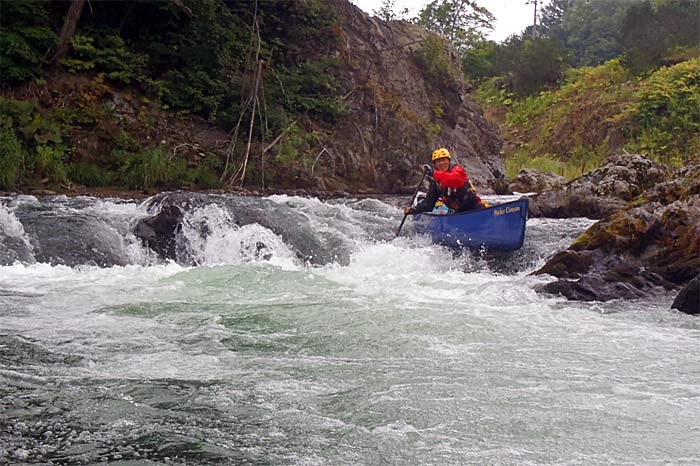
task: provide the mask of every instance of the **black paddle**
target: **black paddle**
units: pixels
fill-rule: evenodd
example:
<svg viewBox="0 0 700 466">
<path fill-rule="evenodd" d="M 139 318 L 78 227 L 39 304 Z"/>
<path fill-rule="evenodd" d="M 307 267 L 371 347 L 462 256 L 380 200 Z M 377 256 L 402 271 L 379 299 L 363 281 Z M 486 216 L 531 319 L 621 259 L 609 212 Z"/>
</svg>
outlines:
<svg viewBox="0 0 700 466">
<path fill-rule="evenodd" d="M 423 174 L 413 194 L 411 201 L 411 205 L 412 205 L 419 190 L 422 185 L 422 184 L 427 173 L 427 170 L 424 170 Z M 408 214 L 404 214 L 404 216 L 398 229 L 396 235 L 396 237 L 398 237 L 404 224 Z"/>
</svg>

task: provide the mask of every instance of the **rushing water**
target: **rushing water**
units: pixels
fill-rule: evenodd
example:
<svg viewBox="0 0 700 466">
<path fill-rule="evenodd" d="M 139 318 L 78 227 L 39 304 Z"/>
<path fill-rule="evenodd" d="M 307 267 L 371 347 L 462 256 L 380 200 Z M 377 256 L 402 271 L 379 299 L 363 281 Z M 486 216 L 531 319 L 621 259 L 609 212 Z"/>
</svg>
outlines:
<svg viewBox="0 0 700 466">
<path fill-rule="evenodd" d="M 509 255 L 453 252 L 414 235 L 409 222 L 401 239 L 393 236 L 402 214 L 394 202 L 370 199 L 327 201 L 280 196 L 259 199 L 203 195 L 185 216 L 178 262 L 160 260 L 133 235 L 135 223 L 158 210 L 158 203 L 61 197 L 44 199 L 22 196 L 0 199 L 0 277 L 0 464 L 183 464 L 332 465 L 507 465 L 700 464 L 700 367 L 697 362 L 700 320 L 669 310 L 671 295 L 635 302 L 577 303 L 536 293 L 533 288 L 549 279 L 528 275 L 551 255 L 569 245 L 592 221 L 530 219 L 524 249 Z"/>
</svg>

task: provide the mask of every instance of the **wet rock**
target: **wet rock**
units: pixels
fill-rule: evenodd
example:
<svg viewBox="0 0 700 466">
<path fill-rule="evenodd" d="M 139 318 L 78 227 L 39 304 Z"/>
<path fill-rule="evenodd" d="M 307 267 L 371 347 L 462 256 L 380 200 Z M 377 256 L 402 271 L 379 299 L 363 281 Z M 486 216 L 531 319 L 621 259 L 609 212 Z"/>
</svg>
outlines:
<svg viewBox="0 0 700 466">
<path fill-rule="evenodd" d="M 550 191 L 564 186 L 568 181 L 565 177 L 551 173 L 547 173 L 528 168 L 524 168 L 519 172 L 517 177 L 510 183 L 508 187 L 511 192 L 530 193 L 534 192 L 539 193 Z"/>
<path fill-rule="evenodd" d="M 676 309 L 684 313 L 694 315 L 700 314 L 700 274 L 695 279 L 691 280 L 679 293 L 675 299 L 671 307 L 672 309 Z"/>
<path fill-rule="evenodd" d="M 177 260 L 177 236 L 182 228 L 183 211 L 177 206 L 169 204 L 163 206 L 160 212 L 152 217 L 146 218 L 139 221 L 136 226 L 134 233 L 146 245 L 164 259 Z"/>
<path fill-rule="evenodd" d="M 588 173 L 558 189 L 536 195 L 530 201 L 530 216 L 535 217 L 567 218 L 574 217 L 585 217 L 599 219 L 621 211 L 629 202 L 636 198 L 643 192 L 668 179 L 671 170 L 655 163 L 642 155 L 634 154 L 613 156 L 606 159 L 599 168 Z"/>
<path fill-rule="evenodd" d="M 627 299 L 635 299 L 644 297 L 662 288 L 670 289 L 674 286 L 659 275 L 646 269 L 640 265 L 632 264 L 617 255 L 606 257 L 599 251 L 592 252 L 588 251 L 577 252 L 565 251 L 565 255 L 549 261 L 547 265 L 536 273 L 548 273 L 561 279 L 543 286 L 540 291 L 553 294 L 559 294 L 571 300 L 584 301 L 607 301 L 620 298 Z M 564 272 L 559 274 L 559 266 Z"/>
<path fill-rule="evenodd" d="M 560 294 L 574 300 L 596 300 L 605 301 L 618 298 L 638 298 L 652 294 L 661 287 L 668 289 L 684 285 L 697 276 L 700 266 L 700 164 L 696 163 L 679 170 L 673 180 L 653 186 L 618 212 L 594 224 L 567 249 L 551 258 L 536 274 L 547 274 L 557 277 L 557 281 L 543 286 L 540 291 Z"/>
</svg>

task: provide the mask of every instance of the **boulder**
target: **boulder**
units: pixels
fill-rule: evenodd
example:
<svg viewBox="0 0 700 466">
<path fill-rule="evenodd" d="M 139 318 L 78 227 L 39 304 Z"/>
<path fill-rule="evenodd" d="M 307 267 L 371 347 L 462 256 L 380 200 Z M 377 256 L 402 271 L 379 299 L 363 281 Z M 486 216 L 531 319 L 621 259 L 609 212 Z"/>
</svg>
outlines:
<svg viewBox="0 0 700 466">
<path fill-rule="evenodd" d="M 560 294 L 574 300 L 596 300 L 605 301 L 617 298 L 638 298 L 650 295 L 661 287 L 670 288 L 684 285 L 695 277 L 700 269 L 700 162 L 677 171 L 674 179 L 654 186 L 618 212 L 594 224 L 566 250 L 555 255 L 534 274 L 550 274 L 558 280 L 542 287 L 541 291 Z"/>
<path fill-rule="evenodd" d="M 551 173 L 547 173 L 528 168 L 524 168 L 519 172 L 517 177 L 508 185 L 510 192 L 529 193 L 541 193 L 563 187 L 568 181 L 565 177 Z"/>
<path fill-rule="evenodd" d="M 675 299 L 671 307 L 687 314 L 696 315 L 700 314 L 700 274 L 695 279 L 691 280 L 679 293 Z"/>
<path fill-rule="evenodd" d="M 148 247 L 163 259 L 177 260 L 178 241 L 177 238 L 182 228 L 183 211 L 178 206 L 171 204 L 165 204 L 157 214 L 151 217 L 141 219 L 137 224 L 134 231 L 135 236 L 139 238 Z"/>
<path fill-rule="evenodd" d="M 558 218 L 583 217 L 599 219 L 621 211 L 630 201 L 636 198 L 643 192 L 668 179 L 670 172 L 668 168 L 658 164 L 639 154 L 613 155 L 602 162 L 601 167 L 586 174 L 553 191 L 544 192 L 533 197 L 530 203 L 530 216 Z"/>
</svg>

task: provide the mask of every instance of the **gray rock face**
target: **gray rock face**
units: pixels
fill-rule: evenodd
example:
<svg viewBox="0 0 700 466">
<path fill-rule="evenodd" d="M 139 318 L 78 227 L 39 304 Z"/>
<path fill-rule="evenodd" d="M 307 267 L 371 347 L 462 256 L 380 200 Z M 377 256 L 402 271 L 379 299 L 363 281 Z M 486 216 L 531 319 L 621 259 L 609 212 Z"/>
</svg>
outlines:
<svg viewBox="0 0 700 466">
<path fill-rule="evenodd" d="M 534 169 L 524 168 L 519 172 L 517 177 L 509 185 L 509 190 L 513 192 L 528 193 L 534 192 L 539 193 L 550 191 L 564 186 L 568 181 L 565 177 L 551 173 L 542 172 Z"/>
<path fill-rule="evenodd" d="M 348 91 L 343 102 L 352 116 L 341 119 L 331 127 L 324 128 L 322 136 L 330 155 L 320 159 L 315 172 L 321 177 L 339 177 L 350 183 L 364 183 L 386 193 L 411 193 L 420 177 L 417 167 L 429 162 L 432 151 L 439 147 L 448 147 L 468 173 L 481 193 L 505 190 L 505 169 L 500 156 L 502 140 L 498 126 L 484 118 L 482 110 L 469 96 L 470 89 L 459 75 L 438 77 L 432 75 L 421 62 L 420 55 L 430 34 L 424 29 L 406 21 L 384 21 L 369 16 L 346 0 L 332 0 L 332 4 L 338 9 L 343 32 L 339 55 L 344 64 L 339 71 L 339 84 Z M 445 48 L 444 53 L 459 68 L 457 52 Z"/>
<path fill-rule="evenodd" d="M 700 274 L 695 279 L 691 280 L 684 288 L 683 287 L 675 299 L 671 307 L 687 314 L 696 315 L 700 314 Z"/>
<path fill-rule="evenodd" d="M 630 155 L 617 155 L 607 158 L 599 168 L 588 173 L 558 189 L 534 196 L 530 203 L 530 216 L 535 217 L 567 218 L 572 217 L 584 217 L 600 219 L 620 211 L 632 200 L 648 189 L 666 180 L 670 173 L 669 169 L 655 163 L 642 155 L 634 154 Z"/>
</svg>

